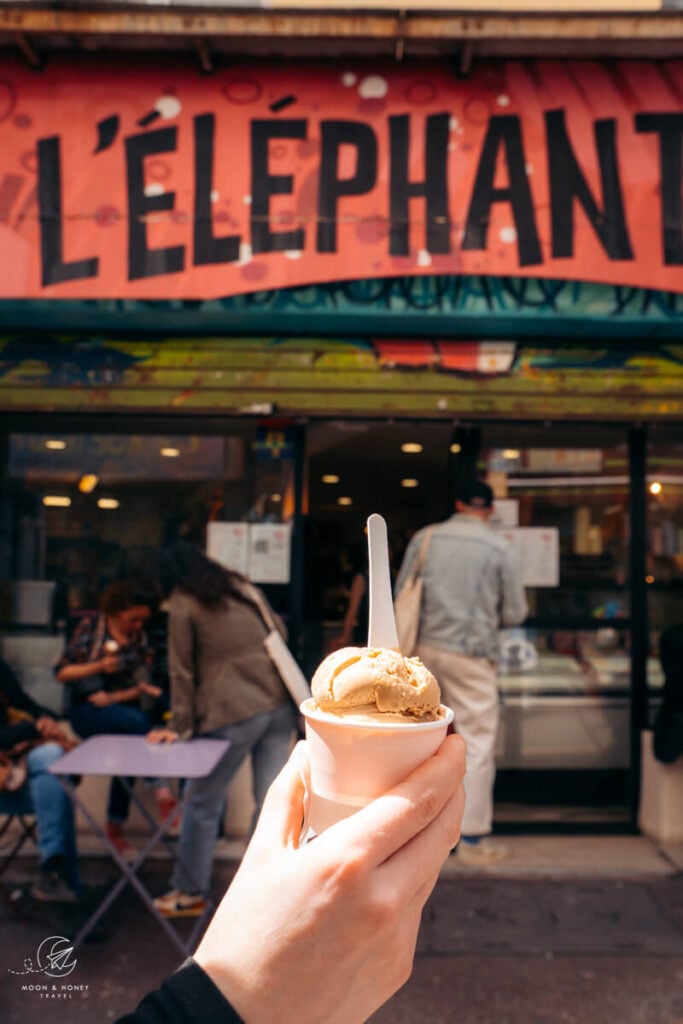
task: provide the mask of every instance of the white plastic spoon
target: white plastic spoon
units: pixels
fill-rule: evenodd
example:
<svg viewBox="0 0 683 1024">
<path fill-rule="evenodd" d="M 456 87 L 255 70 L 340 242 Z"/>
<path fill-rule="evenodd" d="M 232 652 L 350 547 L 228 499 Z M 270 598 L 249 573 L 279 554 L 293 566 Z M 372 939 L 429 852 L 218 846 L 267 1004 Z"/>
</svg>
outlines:
<svg viewBox="0 0 683 1024">
<path fill-rule="evenodd" d="M 368 646 L 374 648 L 387 648 L 399 650 L 399 645 L 394 614 L 389 563 L 387 527 L 384 518 L 376 513 L 368 516 L 367 525 L 369 560 L 369 611 Z"/>
</svg>

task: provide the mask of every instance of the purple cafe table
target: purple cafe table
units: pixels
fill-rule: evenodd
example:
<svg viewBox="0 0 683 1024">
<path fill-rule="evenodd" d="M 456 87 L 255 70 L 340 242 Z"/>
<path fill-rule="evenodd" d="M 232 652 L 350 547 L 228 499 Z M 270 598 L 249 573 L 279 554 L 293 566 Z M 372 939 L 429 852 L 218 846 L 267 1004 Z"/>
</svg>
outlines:
<svg viewBox="0 0 683 1024">
<path fill-rule="evenodd" d="M 122 875 L 82 926 L 73 941 L 74 948 L 81 944 L 127 884 L 131 884 L 156 920 L 185 957 L 191 953 L 202 929 L 215 907 L 209 899 L 204 913 L 197 921 L 188 939 L 184 942 L 176 930 L 154 905 L 153 898 L 136 873 L 159 841 L 163 841 L 176 863 L 178 858 L 174 843 L 169 840 L 168 831 L 182 812 L 185 796 L 181 797 L 177 811 L 165 822 L 155 822 L 129 782 L 130 778 L 200 779 L 209 775 L 231 744 L 227 739 L 197 739 L 169 744 L 151 744 L 142 736 L 118 735 L 96 735 L 84 741 L 53 764 L 49 770 L 56 775 L 72 801 L 80 810 L 93 828 L 101 837 Z M 110 841 L 104 829 L 80 799 L 70 777 L 79 775 L 118 776 L 153 832 L 131 864 L 127 863 Z M 191 868 L 183 864 L 184 870 L 191 872 Z"/>
</svg>

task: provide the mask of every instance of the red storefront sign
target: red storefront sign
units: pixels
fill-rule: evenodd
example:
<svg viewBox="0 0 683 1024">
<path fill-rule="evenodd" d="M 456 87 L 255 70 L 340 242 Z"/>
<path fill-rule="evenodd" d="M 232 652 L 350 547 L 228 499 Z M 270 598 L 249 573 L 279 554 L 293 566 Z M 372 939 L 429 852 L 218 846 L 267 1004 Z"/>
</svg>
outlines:
<svg viewBox="0 0 683 1024">
<path fill-rule="evenodd" d="M 683 62 L 502 61 L 478 65 L 470 78 L 462 81 L 447 66 L 291 65 L 234 64 L 207 77 L 175 62 L 146 67 L 141 62 L 52 59 L 43 75 L 7 60 L 0 71 L 0 298 L 208 298 L 330 281 L 403 275 L 474 274 L 563 278 L 683 292 L 682 159 L 683 137 Z"/>
</svg>

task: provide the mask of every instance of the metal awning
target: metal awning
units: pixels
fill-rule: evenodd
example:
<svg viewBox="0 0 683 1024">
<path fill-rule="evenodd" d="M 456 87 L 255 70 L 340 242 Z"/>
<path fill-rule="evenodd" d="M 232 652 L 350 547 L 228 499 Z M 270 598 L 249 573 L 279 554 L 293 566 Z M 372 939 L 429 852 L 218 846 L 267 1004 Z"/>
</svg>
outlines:
<svg viewBox="0 0 683 1024">
<path fill-rule="evenodd" d="M 0 0 L 0 48 L 21 51 L 29 64 L 38 70 L 53 51 L 153 51 L 194 53 L 202 70 L 210 73 L 216 60 L 229 57 L 377 57 L 414 58 L 451 56 L 465 75 L 479 57 L 663 57 L 680 55 L 683 38 L 683 11 L 681 0 L 642 0 L 565 0 L 544 3 L 537 0 L 505 0 L 427 0 L 347 0 L 338 10 L 320 0 L 190 0 L 162 3 L 157 0 L 83 0 L 38 0 Z"/>
</svg>

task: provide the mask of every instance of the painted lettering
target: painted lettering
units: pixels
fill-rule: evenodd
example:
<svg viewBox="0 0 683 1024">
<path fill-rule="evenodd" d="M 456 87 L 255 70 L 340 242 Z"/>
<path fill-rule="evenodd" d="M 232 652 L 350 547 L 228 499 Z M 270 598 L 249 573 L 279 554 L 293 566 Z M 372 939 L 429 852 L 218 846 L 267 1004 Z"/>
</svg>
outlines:
<svg viewBox="0 0 683 1024">
<path fill-rule="evenodd" d="M 659 137 L 660 170 L 661 184 L 662 240 L 664 263 L 668 265 L 683 265 L 682 155 L 683 133 L 683 113 L 642 113 L 635 116 L 635 127 L 637 132 L 655 132 Z"/>
<path fill-rule="evenodd" d="M 603 208 L 599 208 L 583 174 L 568 136 L 563 109 L 545 113 L 551 207 L 552 255 L 558 258 L 574 257 L 574 217 L 575 201 L 580 204 L 609 258 L 616 260 L 631 260 L 633 255 L 626 224 L 622 191 L 619 177 L 616 144 L 616 123 L 613 119 L 597 120 L 594 125 L 594 134 L 602 184 Z"/>
<path fill-rule="evenodd" d="M 239 260 L 240 240 L 238 235 L 220 238 L 214 237 L 212 227 L 212 205 L 215 125 L 215 116 L 209 113 L 197 116 L 194 121 L 195 129 L 195 194 L 194 217 L 194 250 L 193 261 L 194 265 L 206 265 L 233 262 Z"/>
<path fill-rule="evenodd" d="M 535 219 L 532 197 L 526 169 L 520 120 L 516 115 L 491 116 L 482 149 L 467 217 L 462 250 L 486 250 L 491 208 L 494 203 L 506 203 L 510 205 L 516 229 L 519 262 L 522 267 L 542 263 L 541 249 Z M 494 187 L 499 150 L 503 149 L 507 165 L 508 183 L 505 187 Z"/>
<path fill-rule="evenodd" d="M 409 214 L 408 209 L 410 199 L 424 197 L 426 205 L 426 228 L 424 246 L 430 253 L 443 254 L 450 252 L 450 224 L 448 208 L 448 192 L 447 169 L 449 125 L 449 115 L 445 113 L 430 116 L 426 119 L 424 156 L 425 174 L 421 181 L 409 181 L 410 115 L 402 115 L 389 118 L 390 145 L 390 251 L 392 255 L 407 255 L 410 250 Z"/>
<path fill-rule="evenodd" d="M 129 281 L 165 274 L 182 272 L 185 262 L 185 248 L 180 246 L 151 249 L 147 242 L 147 217 L 156 212 L 174 210 L 176 192 L 163 192 L 153 195 L 145 195 L 144 164 L 146 156 L 175 151 L 177 132 L 176 127 L 167 127 L 156 131 L 127 137 L 125 141 L 129 220 L 128 271 Z"/>
<path fill-rule="evenodd" d="M 47 286 L 81 278 L 97 277 L 100 263 L 96 257 L 68 262 L 64 262 L 63 251 L 62 176 L 61 172 L 60 141 L 58 135 L 49 138 L 39 139 L 37 148 L 38 160 L 38 200 L 39 204 L 42 284 Z"/>
<path fill-rule="evenodd" d="M 303 229 L 288 231 L 270 231 L 270 197 L 276 195 L 292 195 L 294 190 L 294 175 L 273 175 L 269 173 L 269 142 L 275 139 L 307 139 L 307 120 L 254 120 L 251 124 L 252 177 L 251 192 L 251 241 L 253 254 L 293 250 L 303 250 L 305 243 L 305 234 Z"/>
<path fill-rule="evenodd" d="M 360 122 L 329 120 L 321 122 L 321 153 L 318 196 L 318 221 L 316 247 L 320 253 L 337 252 L 338 201 L 341 197 L 365 194 L 376 185 L 378 146 L 376 134 L 369 125 Z M 340 178 L 339 173 L 340 152 L 343 146 L 351 146 L 356 150 L 355 173 L 347 178 Z"/>
</svg>

